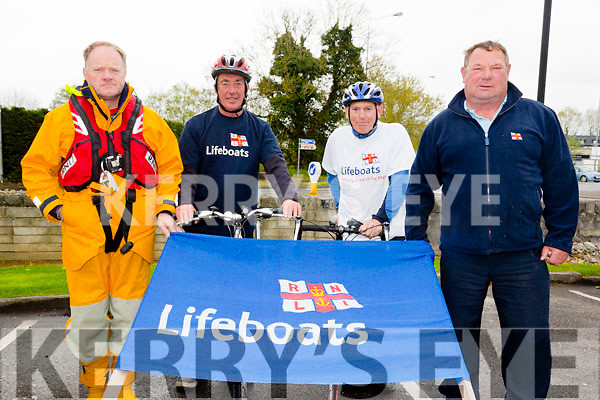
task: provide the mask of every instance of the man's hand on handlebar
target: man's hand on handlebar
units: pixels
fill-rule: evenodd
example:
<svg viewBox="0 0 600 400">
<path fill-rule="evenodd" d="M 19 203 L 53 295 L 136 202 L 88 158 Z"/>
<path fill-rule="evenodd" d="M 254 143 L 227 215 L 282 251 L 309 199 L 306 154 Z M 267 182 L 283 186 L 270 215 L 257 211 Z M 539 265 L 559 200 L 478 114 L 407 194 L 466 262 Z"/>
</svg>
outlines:
<svg viewBox="0 0 600 400">
<path fill-rule="evenodd" d="M 179 223 L 184 224 L 189 224 L 193 217 L 194 217 L 195 207 L 191 204 L 183 204 L 185 205 L 181 205 L 176 208 L 176 216 Z"/>
<path fill-rule="evenodd" d="M 302 211 L 301 209 L 301 205 L 297 202 L 291 199 L 286 199 L 282 204 L 282 210 L 284 215 L 288 218 L 293 218 L 301 216 Z"/>
<path fill-rule="evenodd" d="M 359 232 L 370 239 L 380 235 L 383 229 L 382 223 L 375 219 L 370 219 L 363 223 L 359 228 Z"/>
</svg>

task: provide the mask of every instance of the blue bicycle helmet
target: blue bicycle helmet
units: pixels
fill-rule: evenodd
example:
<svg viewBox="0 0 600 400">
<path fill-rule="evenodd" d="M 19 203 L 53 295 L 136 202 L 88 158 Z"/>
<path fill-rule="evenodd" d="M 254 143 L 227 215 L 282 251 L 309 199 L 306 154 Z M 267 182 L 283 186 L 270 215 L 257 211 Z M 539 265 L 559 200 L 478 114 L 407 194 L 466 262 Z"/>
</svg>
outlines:
<svg viewBox="0 0 600 400">
<path fill-rule="evenodd" d="M 383 93 L 381 89 L 373 83 L 365 81 L 363 82 L 358 82 L 351 84 L 348 88 L 344 90 L 344 95 L 342 101 L 343 105 L 346 106 L 355 101 L 371 101 L 377 104 L 382 104 L 384 99 Z"/>
</svg>

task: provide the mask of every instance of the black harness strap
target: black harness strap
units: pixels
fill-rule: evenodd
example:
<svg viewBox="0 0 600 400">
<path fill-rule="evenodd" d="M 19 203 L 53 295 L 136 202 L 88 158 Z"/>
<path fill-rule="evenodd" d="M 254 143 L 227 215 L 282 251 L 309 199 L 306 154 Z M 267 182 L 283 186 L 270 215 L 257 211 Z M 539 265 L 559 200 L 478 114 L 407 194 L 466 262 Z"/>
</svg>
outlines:
<svg viewBox="0 0 600 400">
<path fill-rule="evenodd" d="M 122 238 L 126 242 L 121 248 L 120 250 L 122 254 L 126 254 L 133 247 L 133 243 L 127 240 L 131 224 L 133 207 L 133 204 L 136 200 L 136 191 L 133 189 L 128 189 L 126 200 L 125 211 L 120 221 L 114 237 L 113 237 L 110 223 L 111 217 L 108 213 L 104 205 L 104 196 L 92 196 L 92 202 L 96 207 L 105 236 L 105 252 L 108 253 L 116 252 L 119 248 Z"/>
<path fill-rule="evenodd" d="M 111 217 L 106 210 L 104 204 L 104 200 L 103 196 L 93 196 L 92 201 L 96 208 L 105 236 L 105 252 L 107 253 L 116 251 L 115 250 L 111 250 L 112 246 L 112 232 L 110 224 Z"/>
<path fill-rule="evenodd" d="M 136 191 L 133 189 L 128 189 L 126 201 L 126 211 L 123 215 L 117 229 L 117 233 L 114 239 L 114 244 L 117 248 L 121 241 L 121 237 L 126 242 L 120 250 L 121 254 L 126 254 L 133 247 L 133 243 L 128 240 L 128 236 L 131 224 L 133 204 L 136 200 Z"/>
</svg>

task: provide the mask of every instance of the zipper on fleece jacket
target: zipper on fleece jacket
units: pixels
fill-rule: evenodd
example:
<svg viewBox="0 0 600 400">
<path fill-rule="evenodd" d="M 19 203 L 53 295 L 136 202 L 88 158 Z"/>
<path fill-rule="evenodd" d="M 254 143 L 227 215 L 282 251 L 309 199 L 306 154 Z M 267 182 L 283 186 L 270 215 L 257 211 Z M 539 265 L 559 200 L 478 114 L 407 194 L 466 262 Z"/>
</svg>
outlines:
<svg viewBox="0 0 600 400">
<path fill-rule="evenodd" d="M 489 139 L 488 132 L 484 132 L 485 142 L 485 153 L 486 183 L 487 187 L 486 194 L 487 192 L 488 214 L 488 233 L 489 245 L 491 251 L 492 249 L 492 241 L 491 218 L 491 207 L 490 184 L 490 179 L 489 156 Z"/>
<path fill-rule="evenodd" d="M 488 230 L 489 248 L 491 252 L 493 249 L 492 234 L 491 217 L 491 206 L 490 183 L 490 177 L 489 154 L 489 132 L 496 121 L 499 118 L 515 106 L 517 101 L 506 109 L 499 112 L 495 119 L 491 123 L 486 133 L 484 130 L 485 146 L 485 158 L 486 178 L 487 192 L 488 214 Z M 468 116 L 472 119 L 474 118 Z"/>
<path fill-rule="evenodd" d="M 488 132 L 484 131 L 474 118 L 469 115 L 460 113 L 452 109 L 449 109 L 453 112 L 461 117 L 471 119 L 478 127 L 484 134 L 485 161 L 486 183 L 486 190 L 488 214 L 488 241 L 490 252 L 493 247 L 492 237 L 491 220 L 491 205 L 490 182 L 489 152 L 489 144 L 490 144 Z M 495 118 L 498 118 L 502 113 L 501 113 Z M 508 109 L 504 111 L 505 113 Z M 511 106 L 509 109 L 513 107 Z M 491 124 L 490 127 L 491 130 Z"/>
</svg>

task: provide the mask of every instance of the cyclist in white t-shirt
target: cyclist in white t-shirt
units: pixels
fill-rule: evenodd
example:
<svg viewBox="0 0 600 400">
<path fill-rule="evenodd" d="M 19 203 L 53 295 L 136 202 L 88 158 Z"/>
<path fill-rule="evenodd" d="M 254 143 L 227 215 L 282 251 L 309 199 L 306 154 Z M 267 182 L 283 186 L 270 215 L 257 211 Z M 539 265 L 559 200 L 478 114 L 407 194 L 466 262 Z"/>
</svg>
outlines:
<svg viewBox="0 0 600 400">
<path fill-rule="evenodd" d="M 337 128 L 328 139 L 325 150 L 322 165 L 327 172 L 330 189 L 338 208 L 338 223 L 345 225 L 352 218 L 362 222 L 360 230 L 365 239 L 377 239 L 382 231 L 382 222 L 390 222 L 390 237 L 397 240 L 404 240 L 405 195 L 410 169 L 414 159 L 415 153 L 406 129 L 399 123 L 385 123 L 378 120 L 383 110 L 383 91 L 371 82 L 355 82 L 344 91 L 343 103 L 350 125 Z"/>
</svg>

